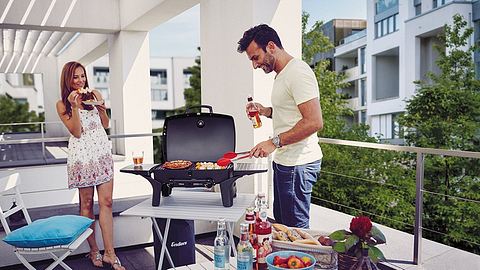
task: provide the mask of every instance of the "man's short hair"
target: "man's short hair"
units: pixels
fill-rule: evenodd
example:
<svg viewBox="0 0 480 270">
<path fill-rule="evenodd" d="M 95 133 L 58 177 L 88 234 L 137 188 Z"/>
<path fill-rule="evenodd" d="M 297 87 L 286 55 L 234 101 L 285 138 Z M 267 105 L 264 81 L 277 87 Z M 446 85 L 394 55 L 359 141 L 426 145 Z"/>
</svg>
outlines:
<svg viewBox="0 0 480 270">
<path fill-rule="evenodd" d="M 237 52 L 241 53 L 245 52 L 247 48 L 253 40 L 254 42 L 266 52 L 266 48 L 267 44 L 271 41 L 275 43 L 278 48 L 283 49 L 280 39 L 277 33 L 274 29 L 269 26 L 265 24 L 262 24 L 255 26 L 244 32 L 243 37 L 238 41 L 238 45 Z"/>
</svg>

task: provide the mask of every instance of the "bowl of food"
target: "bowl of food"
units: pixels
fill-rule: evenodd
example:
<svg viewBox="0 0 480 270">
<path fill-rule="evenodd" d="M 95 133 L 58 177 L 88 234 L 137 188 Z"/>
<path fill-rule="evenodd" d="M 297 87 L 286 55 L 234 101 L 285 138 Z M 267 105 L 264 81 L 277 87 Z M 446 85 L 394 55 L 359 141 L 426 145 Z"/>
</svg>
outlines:
<svg viewBox="0 0 480 270">
<path fill-rule="evenodd" d="M 292 269 L 309 270 L 314 268 L 316 262 L 315 258 L 311 255 L 303 252 L 295 251 L 290 251 L 279 251 L 271 253 L 266 257 L 266 261 L 269 270 L 277 270 Z"/>
</svg>

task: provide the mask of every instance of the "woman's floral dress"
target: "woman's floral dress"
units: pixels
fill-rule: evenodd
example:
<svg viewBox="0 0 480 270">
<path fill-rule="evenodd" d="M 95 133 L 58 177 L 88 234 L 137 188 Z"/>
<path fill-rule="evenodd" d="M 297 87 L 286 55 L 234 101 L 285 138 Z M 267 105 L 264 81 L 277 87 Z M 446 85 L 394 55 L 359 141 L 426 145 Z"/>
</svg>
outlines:
<svg viewBox="0 0 480 270">
<path fill-rule="evenodd" d="M 80 138 L 76 138 L 72 135 L 69 140 L 69 151 L 67 161 L 68 185 L 69 189 L 95 186 L 113 180 L 113 162 L 111 150 L 111 144 L 101 123 L 100 117 L 97 109 L 95 108 L 92 110 L 79 110 L 82 132 Z"/>
</svg>

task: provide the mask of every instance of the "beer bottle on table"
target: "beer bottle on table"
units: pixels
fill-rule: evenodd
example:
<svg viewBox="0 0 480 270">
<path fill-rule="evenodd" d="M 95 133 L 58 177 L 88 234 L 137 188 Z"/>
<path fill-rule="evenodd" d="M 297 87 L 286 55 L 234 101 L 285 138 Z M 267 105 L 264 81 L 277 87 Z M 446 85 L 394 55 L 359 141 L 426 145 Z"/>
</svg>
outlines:
<svg viewBox="0 0 480 270">
<path fill-rule="evenodd" d="M 267 255 L 272 252 L 272 248 L 271 244 L 272 240 L 272 231 L 271 224 L 267 218 L 267 211 L 266 204 L 261 205 L 259 216 L 260 221 L 256 223 L 255 228 L 255 232 L 257 235 L 258 242 L 257 259 L 257 269 L 262 270 L 267 269 L 266 258 Z"/>
<path fill-rule="evenodd" d="M 261 206 L 264 205 L 268 208 L 266 198 L 266 194 L 264 193 L 258 193 L 256 198 L 255 201 L 255 210 L 254 208 L 255 221 L 258 222 L 260 221 L 259 214 Z"/>
<path fill-rule="evenodd" d="M 228 270 L 229 268 L 230 248 L 229 241 L 228 237 L 226 233 L 226 224 L 224 218 L 219 218 L 217 225 L 217 235 L 214 241 L 214 270 Z"/>
<path fill-rule="evenodd" d="M 246 223 L 241 223 L 240 226 L 240 241 L 237 246 L 237 270 L 252 270 L 253 268 L 253 248 L 249 240 L 249 225 Z"/>
<path fill-rule="evenodd" d="M 254 207 L 250 207 L 246 209 L 245 222 L 248 226 L 249 232 L 249 238 L 251 245 L 252 243 L 253 251 L 253 255 L 252 253 L 253 259 L 253 269 L 256 269 L 256 255 L 258 247 L 257 237 L 255 231 L 255 220 Z"/>
<path fill-rule="evenodd" d="M 247 98 L 247 109 L 249 117 L 251 120 L 254 128 L 260 128 L 262 125 L 258 108 L 253 101 L 253 99 L 251 95 L 250 94 Z"/>
</svg>

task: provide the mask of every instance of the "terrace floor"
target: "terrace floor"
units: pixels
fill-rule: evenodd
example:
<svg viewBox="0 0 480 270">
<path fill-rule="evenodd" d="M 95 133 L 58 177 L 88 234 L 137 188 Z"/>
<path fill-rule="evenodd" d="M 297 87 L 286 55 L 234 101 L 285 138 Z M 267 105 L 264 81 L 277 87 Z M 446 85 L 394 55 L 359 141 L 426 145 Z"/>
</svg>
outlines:
<svg viewBox="0 0 480 270">
<path fill-rule="evenodd" d="M 384 233 L 387 239 L 387 244 L 379 246 L 388 261 L 380 268 L 385 269 L 418 269 L 441 270 L 480 270 L 480 256 L 475 254 L 444 245 L 427 239 L 423 240 L 421 257 L 422 265 L 413 265 L 413 235 L 378 224 L 375 225 Z M 328 233 L 340 229 L 348 229 L 352 216 L 312 204 L 310 227 L 315 230 Z M 120 259 L 127 269 L 140 269 L 145 270 L 154 269 L 153 247 L 149 245 L 117 249 L 117 253 Z M 196 262 L 199 263 L 213 260 L 213 234 L 198 236 L 196 242 Z M 29 153 L 31 159 L 31 154 L 40 152 L 37 145 L 33 151 L 24 146 L 12 145 L 5 147 L 5 145 L 0 148 L 0 156 L 4 157 L 3 162 L 8 163 L 7 156 L 14 157 L 13 161 L 23 161 L 19 157 L 23 154 Z M 75 255 L 67 258 L 66 262 L 74 269 L 98 269 L 91 266 L 90 262 L 82 255 Z M 65 144 L 50 144 L 46 152 L 56 160 L 64 158 L 64 151 Z M 21 265 L 0 268 L 1 270 L 26 269 Z M 42 269 L 47 266 L 49 262 L 34 263 L 37 268 Z M 9 149 L 16 146 L 16 149 Z M 54 269 L 64 269 L 58 267 Z"/>
<path fill-rule="evenodd" d="M 423 240 L 422 259 L 422 264 L 418 266 L 413 264 L 412 260 L 413 256 L 413 235 L 408 234 L 388 227 L 376 224 L 385 235 L 387 239 L 387 244 L 378 246 L 384 253 L 388 261 L 379 267 L 382 269 L 417 269 L 440 270 L 480 270 L 480 256 L 475 254 L 444 245 L 436 242 L 425 239 Z M 312 209 L 311 228 L 319 231 L 330 232 L 339 229 L 343 227 L 347 228 L 352 217 L 340 212 L 314 205 L 312 205 Z M 153 247 L 149 245 L 117 249 L 117 254 L 124 265 L 127 269 L 150 270 L 155 269 L 154 262 Z M 213 255 L 213 246 L 214 233 L 207 233 L 196 237 L 196 263 L 212 261 Z M 93 267 L 88 259 L 81 255 L 75 255 L 67 258 L 66 262 L 74 269 L 99 269 Z M 17 265 L 8 267 L 0 268 L 0 270 L 14 270 L 25 269 L 22 265 Z M 50 262 L 42 262 L 33 264 L 41 269 L 45 268 Z M 54 269 L 62 269 L 64 268 L 58 267 Z"/>
</svg>

